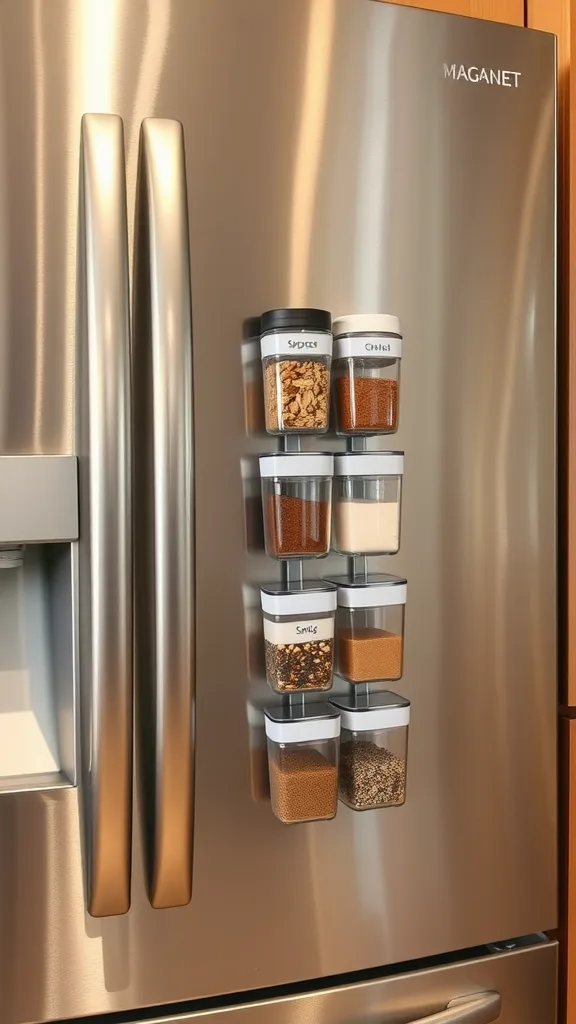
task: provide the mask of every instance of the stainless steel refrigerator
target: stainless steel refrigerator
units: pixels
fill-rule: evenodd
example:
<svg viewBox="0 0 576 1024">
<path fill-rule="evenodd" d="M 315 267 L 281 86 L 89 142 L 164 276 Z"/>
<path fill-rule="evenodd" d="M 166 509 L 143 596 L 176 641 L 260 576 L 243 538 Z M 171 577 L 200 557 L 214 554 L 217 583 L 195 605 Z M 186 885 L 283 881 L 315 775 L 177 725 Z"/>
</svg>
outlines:
<svg viewBox="0 0 576 1024">
<path fill-rule="evenodd" d="M 556 926 L 555 39 L 540 32 L 361 0 L 0 0 L 0 725 L 0 1022 L 10 1024 L 139 1011 L 138 1019 L 230 1018 L 231 1024 L 370 1021 L 547 1024 L 554 1022 L 557 946 L 543 934 Z M 406 802 L 402 807 L 357 813 L 341 804 L 334 820 L 286 827 L 275 818 L 258 779 L 258 713 L 278 700 L 259 675 L 259 609 L 250 592 L 280 572 L 261 549 L 257 455 L 277 446 L 246 414 L 248 390 L 260 387 L 243 362 L 252 317 L 279 306 L 312 306 L 343 314 L 380 311 L 400 317 L 404 339 L 399 433 L 371 444 L 405 452 L 401 551 L 372 565 L 408 579 L 404 673 L 396 688 L 411 701 Z M 304 567 L 310 578 L 345 570 L 333 553 Z M 342 450 L 333 433 L 305 441 L 307 449 Z"/>
</svg>

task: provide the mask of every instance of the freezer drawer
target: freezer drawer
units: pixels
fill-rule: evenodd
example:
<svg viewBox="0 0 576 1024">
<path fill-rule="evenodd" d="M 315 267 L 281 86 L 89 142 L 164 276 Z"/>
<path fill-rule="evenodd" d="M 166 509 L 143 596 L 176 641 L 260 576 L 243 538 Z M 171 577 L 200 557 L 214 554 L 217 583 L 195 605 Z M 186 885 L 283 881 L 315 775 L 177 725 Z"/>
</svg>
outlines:
<svg viewBox="0 0 576 1024">
<path fill-rule="evenodd" d="M 434 1014 L 434 1024 L 489 1024 L 555 1024 L 558 947 L 556 941 L 375 980 L 330 988 L 323 990 L 180 1016 L 157 1018 L 149 1024 L 196 1021 L 200 1024 L 269 1024 L 406 1024 L 414 1022 L 432 1024 L 427 1018 Z"/>
</svg>

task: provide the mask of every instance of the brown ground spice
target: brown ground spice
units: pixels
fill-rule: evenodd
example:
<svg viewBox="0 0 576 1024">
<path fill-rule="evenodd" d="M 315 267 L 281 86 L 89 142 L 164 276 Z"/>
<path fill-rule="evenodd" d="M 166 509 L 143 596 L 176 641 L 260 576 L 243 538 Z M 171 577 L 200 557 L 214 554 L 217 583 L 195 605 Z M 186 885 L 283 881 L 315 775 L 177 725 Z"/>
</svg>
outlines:
<svg viewBox="0 0 576 1024">
<path fill-rule="evenodd" d="M 358 809 L 380 806 L 400 805 L 405 801 L 406 769 L 405 761 L 385 748 L 366 740 L 350 740 L 342 743 L 340 749 L 340 795 L 345 802 Z"/>
<path fill-rule="evenodd" d="M 267 495 L 264 512 L 265 530 L 267 546 L 269 552 L 279 557 L 324 554 L 328 552 L 330 540 L 328 503 L 312 501 L 284 495 Z"/>
<path fill-rule="evenodd" d="M 302 749 L 278 749 L 269 761 L 271 802 L 273 811 L 280 820 L 286 823 L 310 820 L 332 818 L 336 814 L 337 804 L 338 777 L 337 768 L 314 748 Z"/>
<path fill-rule="evenodd" d="M 340 431 L 355 432 L 379 431 L 392 432 L 398 430 L 399 395 L 398 380 L 384 378 L 368 378 L 358 377 L 351 380 L 348 375 L 335 380 L 335 397 L 338 415 L 338 423 Z"/>
<path fill-rule="evenodd" d="M 372 628 L 362 630 L 339 630 L 337 642 L 339 672 L 345 677 L 355 682 L 361 682 L 382 679 L 398 679 L 402 675 L 403 636 Z"/>
</svg>

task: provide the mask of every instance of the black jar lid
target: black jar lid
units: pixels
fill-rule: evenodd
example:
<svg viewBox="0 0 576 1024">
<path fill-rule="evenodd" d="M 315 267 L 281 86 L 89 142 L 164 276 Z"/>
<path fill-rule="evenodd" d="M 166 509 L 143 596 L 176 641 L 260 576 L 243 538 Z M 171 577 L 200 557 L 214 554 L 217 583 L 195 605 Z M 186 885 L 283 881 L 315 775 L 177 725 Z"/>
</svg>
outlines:
<svg viewBox="0 0 576 1024">
<path fill-rule="evenodd" d="M 293 329 L 331 332 L 332 320 L 330 312 L 322 309 L 306 308 L 293 308 L 289 307 L 270 310 L 265 312 L 261 316 L 261 334 L 281 329 Z"/>
</svg>

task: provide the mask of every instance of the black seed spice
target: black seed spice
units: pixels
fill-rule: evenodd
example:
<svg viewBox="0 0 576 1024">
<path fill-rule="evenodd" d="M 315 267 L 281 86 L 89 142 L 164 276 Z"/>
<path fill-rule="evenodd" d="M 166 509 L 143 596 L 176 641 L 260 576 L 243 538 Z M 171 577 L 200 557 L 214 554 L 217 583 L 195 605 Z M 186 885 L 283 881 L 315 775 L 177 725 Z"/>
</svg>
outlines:
<svg viewBox="0 0 576 1024">
<path fill-rule="evenodd" d="M 310 690 L 325 690 L 330 688 L 332 684 L 333 660 L 333 639 L 324 640 L 282 645 L 277 645 L 265 640 L 266 670 L 270 684 L 276 689 L 283 692 Z"/>
<path fill-rule="evenodd" d="M 343 801 L 355 809 L 404 804 L 406 785 L 406 766 L 405 761 L 388 750 L 370 741 L 364 740 L 350 740 L 342 743 L 340 749 L 340 795 Z"/>
</svg>

